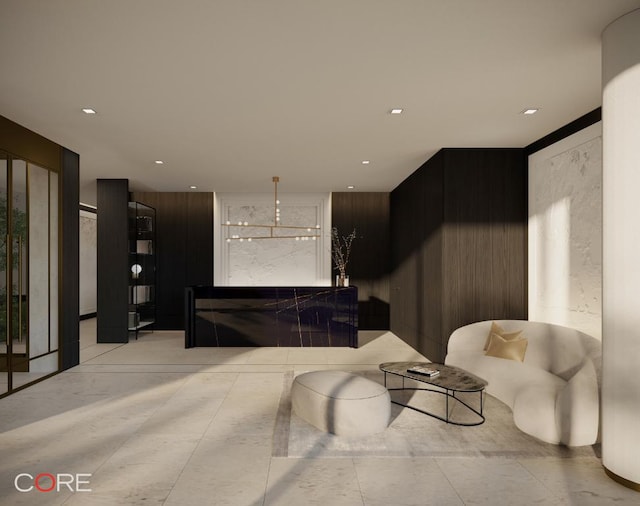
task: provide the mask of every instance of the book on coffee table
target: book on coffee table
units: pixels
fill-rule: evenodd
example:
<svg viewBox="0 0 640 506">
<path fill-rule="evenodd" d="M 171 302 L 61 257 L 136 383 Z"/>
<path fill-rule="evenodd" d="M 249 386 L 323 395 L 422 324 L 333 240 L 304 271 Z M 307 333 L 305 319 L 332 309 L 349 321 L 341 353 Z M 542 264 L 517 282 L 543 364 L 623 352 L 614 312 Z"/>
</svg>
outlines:
<svg viewBox="0 0 640 506">
<path fill-rule="evenodd" d="M 426 366 L 414 366 L 407 369 L 407 372 L 412 373 L 418 374 L 430 377 L 437 376 L 435 375 L 441 374 L 439 370 Z"/>
</svg>

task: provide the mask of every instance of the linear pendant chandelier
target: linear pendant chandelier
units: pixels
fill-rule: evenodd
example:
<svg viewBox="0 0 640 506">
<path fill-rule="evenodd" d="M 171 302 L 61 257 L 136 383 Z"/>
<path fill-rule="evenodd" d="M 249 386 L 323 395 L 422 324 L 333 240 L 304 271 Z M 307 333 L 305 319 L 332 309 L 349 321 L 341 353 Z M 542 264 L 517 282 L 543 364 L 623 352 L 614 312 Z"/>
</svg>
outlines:
<svg viewBox="0 0 640 506">
<path fill-rule="evenodd" d="M 282 225 L 279 206 L 281 201 L 278 198 L 278 190 L 279 176 L 273 176 L 272 180 L 274 184 L 274 207 L 273 224 L 253 224 L 246 221 L 239 221 L 235 223 L 227 221 L 221 225 L 228 228 L 229 232 L 226 238 L 226 242 L 238 241 L 241 242 L 245 241 L 250 242 L 254 240 L 275 239 L 294 239 L 297 241 L 317 240 L 320 236 L 320 225 L 316 224 L 312 226 L 298 226 Z M 265 233 L 262 235 L 253 235 L 249 233 L 243 234 L 242 231 L 251 232 L 246 229 L 264 229 Z"/>
</svg>

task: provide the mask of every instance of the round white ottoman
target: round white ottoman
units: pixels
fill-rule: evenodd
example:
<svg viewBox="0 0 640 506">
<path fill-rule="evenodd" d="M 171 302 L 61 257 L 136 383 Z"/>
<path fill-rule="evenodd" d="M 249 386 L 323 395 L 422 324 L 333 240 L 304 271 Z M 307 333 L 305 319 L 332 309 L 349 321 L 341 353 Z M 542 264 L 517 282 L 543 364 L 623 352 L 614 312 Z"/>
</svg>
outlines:
<svg viewBox="0 0 640 506">
<path fill-rule="evenodd" d="M 390 394 L 384 386 L 358 375 L 340 371 L 327 370 L 310 372 L 299 375 L 294 379 L 291 393 L 293 410 L 298 416 L 321 430 L 338 435 L 363 435 L 376 433 L 384 430 L 389 424 L 391 409 Z"/>
</svg>

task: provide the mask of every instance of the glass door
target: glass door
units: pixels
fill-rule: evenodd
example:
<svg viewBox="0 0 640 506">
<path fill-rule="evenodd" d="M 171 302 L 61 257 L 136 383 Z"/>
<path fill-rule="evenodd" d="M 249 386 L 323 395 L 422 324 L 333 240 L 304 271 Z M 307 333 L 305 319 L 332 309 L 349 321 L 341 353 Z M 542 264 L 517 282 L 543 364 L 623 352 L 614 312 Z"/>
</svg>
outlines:
<svg viewBox="0 0 640 506">
<path fill-rule="evenodd" d="M 58 174 L 35 164 L 3 154 L 0 160 L 0 240 L 0 278 L 0 396 L 59 370 L 58 339 Z"/>
</svg>

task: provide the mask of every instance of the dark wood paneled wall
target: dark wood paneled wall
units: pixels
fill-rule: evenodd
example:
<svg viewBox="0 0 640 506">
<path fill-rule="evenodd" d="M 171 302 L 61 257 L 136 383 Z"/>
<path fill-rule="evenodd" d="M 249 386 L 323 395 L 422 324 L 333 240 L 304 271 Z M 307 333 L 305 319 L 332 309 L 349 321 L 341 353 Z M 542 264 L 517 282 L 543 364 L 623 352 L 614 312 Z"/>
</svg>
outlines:
<svg viewBox="0 0 640 506">
<path fill-rule="evenodd" d="M 60 172 L 63 159 L 61 146 L 22 126 L 0 115 L 0 148 L 16 156 L 34 163 L 39 164 Z"/>
<path fill-rule="evenodd" d="M 62 173 L 61 177 L 62 189 L 62 262 L 62 273 L 60 282 L 61 304 L 62 309 L 61 320 L 61 338 L 62 348 L 61 366 L 64 371 L 79 364 L 79 221 L 78 203 L 79 199 L 79 155 L 63 147 L 62 152 Z"/>
<path fill-rule="evenodd" d="M 131 199 L 153 207 L 156 211 L 156 329 L 165 330 L 184 329 L 184 301 L 185 287 L 193 285 L 213 285 L 213 193 L 161 192 L 131 192 Z"/>
<path fill-rule="evenodd" d="M 465 324 L 486 319 L 527 319 L 527 165 L 523 149 L 461 149 L 445 151 L 444 192 L 443 271 L 443 306 L 442 334 L 447 337 L 457 328 Z"/>
<path fill-rule="evenodd" d="M 442 181 L 443 161 L 442 153 L 437 153 L 429 162 L 428 169 L 422 168 L 416 171 L 391 193 L 391 232 L 392 270 L 391 293 L 391 329 L 413 347 L 429 357 L 440 355 L 441 343 L 442 255 L 442 223 L 443 189 Z"/>
<path fill-rule="evenodd" d="M 357 236 L 353 243 L 350 260 L 347 270 L 350 277 L 350 284 L 358 287 L 359 311 L 359 328 L 365 330 L 384 330 L 390 328 L 389 316 L 390 228 L 390 194 L 383 192 L 338 192 L 332 194 L 332 226 L 337 227 L 340 234 L 346 236 L 355 228 Z"/>
<path fill-rule="evenodd" d="M 97 343 L 128 343 L 128 282 L 129 278 L 128 253 L 128 204 L 129 196 L 127 179 L 97 179 L 97 267 Z"/>
<path fill-rule="evenodd" d="M 526 162 L 523 149 L 442 149 L 391 193 L 391 254 L 392 271 L 391 294 L 391 330 L 430 359 L 436 361 L 444 361 L 448 337 L 454 329 L 473 321 L 504 318 L 526 318 L 526 247 L 527 213 Z"/>
</svg>

